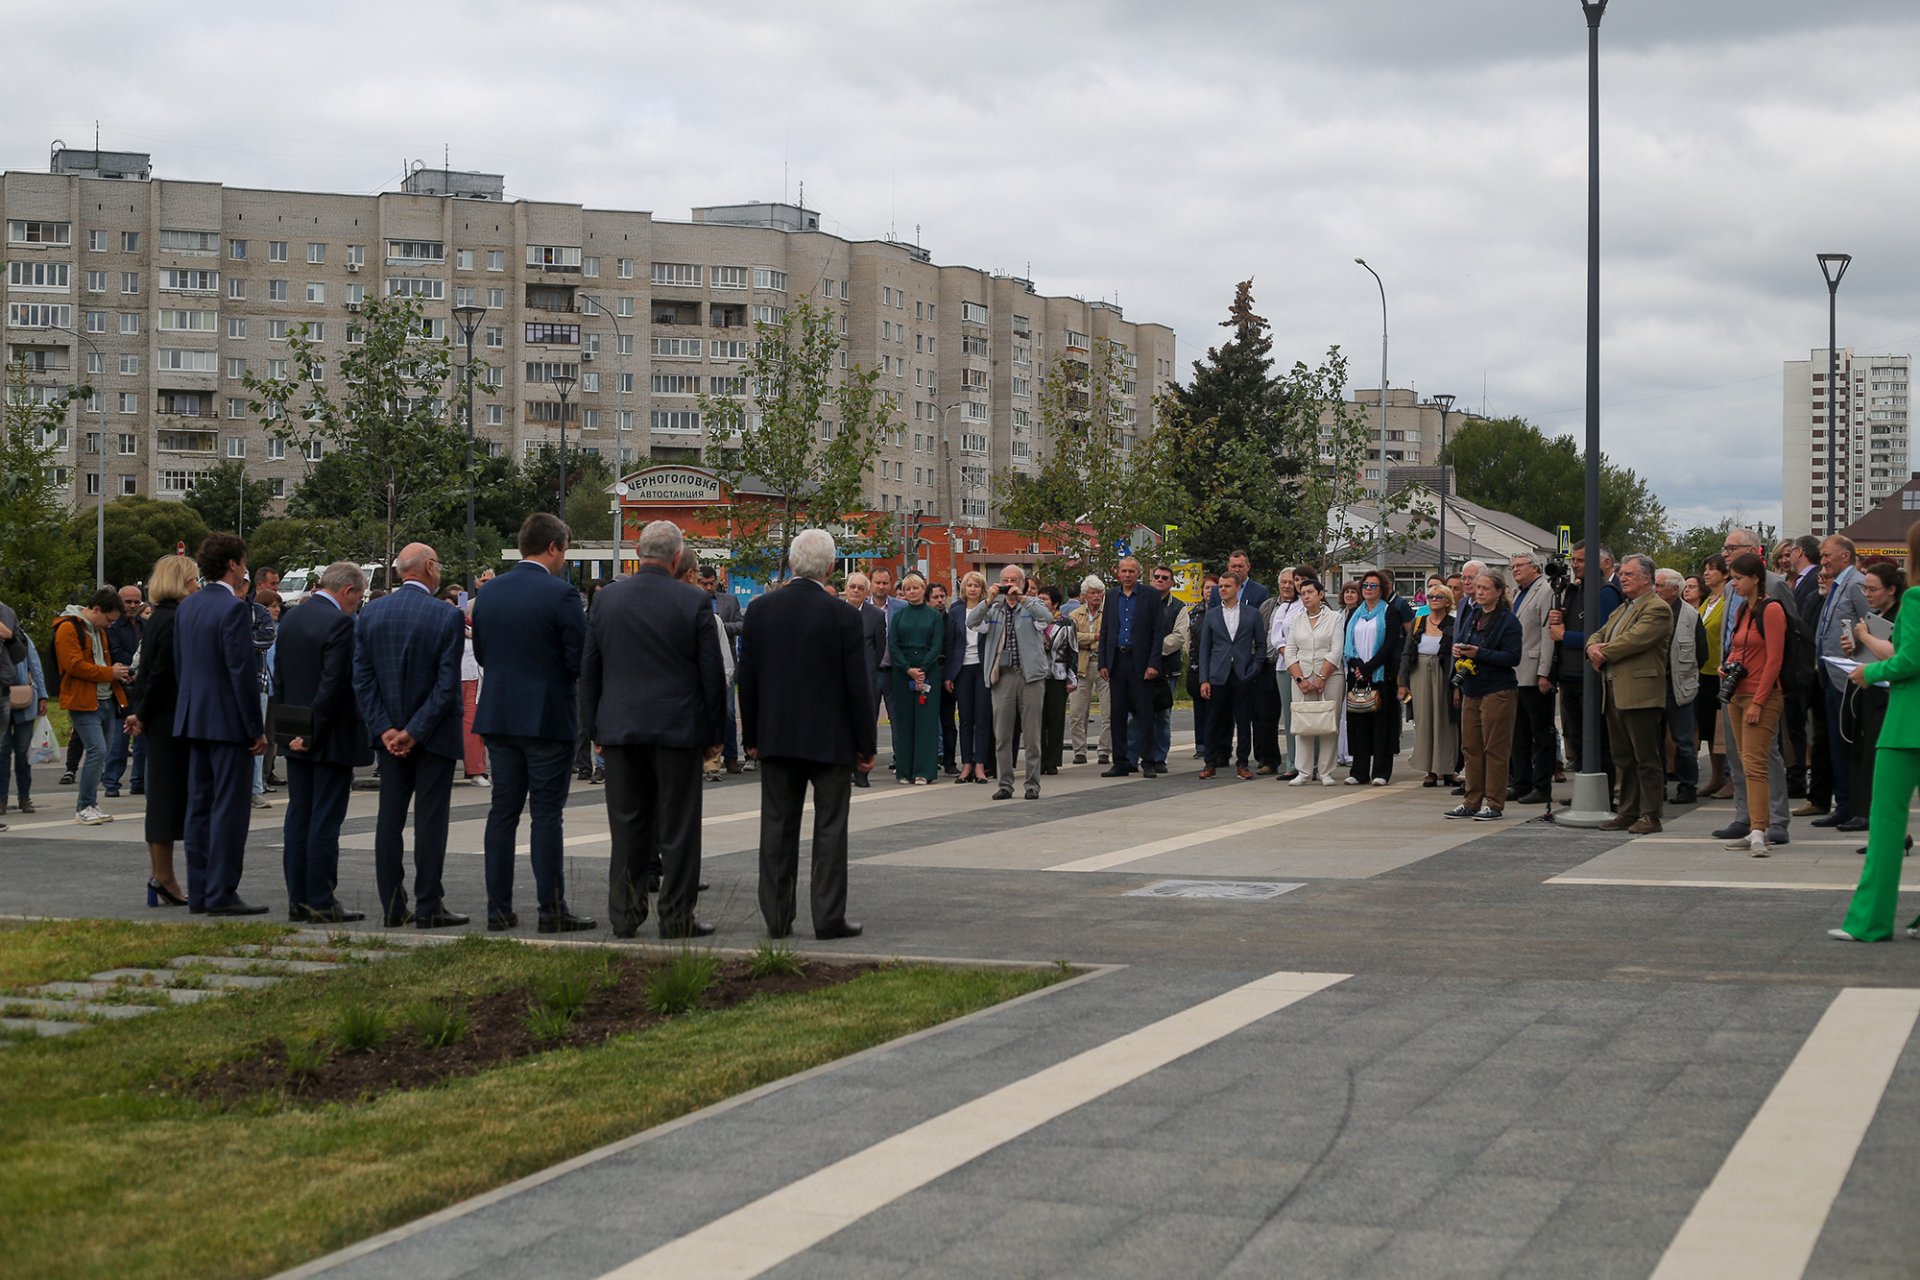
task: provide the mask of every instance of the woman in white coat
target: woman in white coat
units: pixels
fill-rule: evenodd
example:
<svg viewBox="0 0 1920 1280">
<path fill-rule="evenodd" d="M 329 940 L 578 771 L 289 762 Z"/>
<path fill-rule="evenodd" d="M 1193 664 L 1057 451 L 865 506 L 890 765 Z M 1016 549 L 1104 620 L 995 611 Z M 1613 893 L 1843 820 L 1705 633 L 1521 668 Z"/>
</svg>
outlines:
<svg viewBox="0 0 1920 1280">
<path fill-rule="evenodd" d="M 1294 764 L 1299 772 L 1290 785 L 1304 785 L 1317 778 L 1324 786 L 1336 785 L 1334 774 L 1338 728 L 1344 717 L 1344 616 L 1329 603 L 1318 580 L 1302 579 L 1298 587 L 1303 612 L 1292 621 L 1282 661 L 1294 682 L 1293 724 L 1299 752 Z"/>
</svg>

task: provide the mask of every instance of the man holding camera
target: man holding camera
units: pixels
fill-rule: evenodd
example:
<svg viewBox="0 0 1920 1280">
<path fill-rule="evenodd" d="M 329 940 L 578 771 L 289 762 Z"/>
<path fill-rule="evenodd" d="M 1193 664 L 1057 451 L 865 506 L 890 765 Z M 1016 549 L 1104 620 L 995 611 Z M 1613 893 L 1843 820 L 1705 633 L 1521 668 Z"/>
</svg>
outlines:
<svg viewBox="0 0 1920 1280">
<path fill-rule="evenodd" d="M 1026 754 L 1025 799 L 1039 798 L 1042 745 L 1041 723 L 1048 667 L 1044 631 L 1053 619 L 1045 599 L 1027 596 L 1025 571 L 1017 565 L 1006 565 L 986 596 L 967 613 L 966 625 L 973 627 L 985 622 L 987 629 L 978 643 L 981 662 L 990 691 L 997 758 L 997 785 L 993 800 L 1011 799 L 1013 792 L 1014 745 L 1016 726 L 1024 730 Z"/>
</svg>

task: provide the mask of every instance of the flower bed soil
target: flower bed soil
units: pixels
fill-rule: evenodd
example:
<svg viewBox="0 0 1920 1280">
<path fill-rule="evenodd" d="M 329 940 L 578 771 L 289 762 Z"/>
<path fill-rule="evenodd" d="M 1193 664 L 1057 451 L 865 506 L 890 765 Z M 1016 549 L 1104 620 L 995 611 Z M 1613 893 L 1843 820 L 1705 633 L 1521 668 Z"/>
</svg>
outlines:
<svg viewBox="0 0 1920 1280">
<path fill-rule="evenodd" d="M 596 988 L 561 1037 L 539 1040 L 528 1028 L 530 1010 L 540 1002 L 532 988 L 520 988 L 491 994 L 460 1003 L 438 1002 L 464 1013 L 470 1023 L 464 1036 L 452 1044 L 433 1049 L 394 1011 L 385 1042 L 367 1050 L 345 1051 L 336 1048 L 316 1070 L 289 1071 L 287 1044 L 278 1038 L 267 1042 L 260 1054 L 222 1065 L 175 1086 L 202 1100 L 228 1105 L 276 1093 L 298 1103 L 350 1102 L 393 1090 L 428 1087 L 553 1049 L 594 1047 L 615 1036 L 639 1031 L 668 1020 L 647 1007 L 647 989 L 652 976 L 668 964 L 664 959 L 633 956 L 612 963 L 618 980 Z M 728 1009 L 759 995 L 794 995 L 834 986 L 881 967 L 876 964 L 828 964 L 808 961 L 801 973 L 754 976 L 745 960 L 722 960 L 698 1005 L 703 1012 Z"/>
</svg>

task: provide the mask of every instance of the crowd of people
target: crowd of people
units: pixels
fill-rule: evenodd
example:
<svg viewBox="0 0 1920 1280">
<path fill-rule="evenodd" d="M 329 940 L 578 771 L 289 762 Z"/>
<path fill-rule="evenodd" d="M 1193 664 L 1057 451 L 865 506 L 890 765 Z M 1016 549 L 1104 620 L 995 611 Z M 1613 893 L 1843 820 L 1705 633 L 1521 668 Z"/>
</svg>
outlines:
<svg viewBox="0 0 1920 1280">
<path fill-rule="evenodd" d="M 1448 818 L 1495 822 L 1514 804 L 1554 810 L 1553 786 L 1573 771 L 1605 775 L 1613 830 L 1653 835 L 1671 807 L 1731 799 L 1732 814 L 1713 836 L 1757 858 L 1790 841 L 1790 818 L 1870 836 L 1862 890 L 1838 937 L 1889 937 L 1909 799 L 1920 782 L 1920 721 L 1901 714 L 1920 665 L 1920 644 L 1901 645 L 1905 568 L 1882 558 L 1862 565 L 1846 537 L 1794 538 L 1770 549 L 1742 528 L 1701 565 L 1675 568 L 1576 544 L 1565 566 L 1522 551 L 1502 567 L 1471 561 L 1412 601 L 1383 570 L 1335 586 L 1306 565 L 1280 568 L 1270 590 L 1236 550 L 1191 604 L 1176 595 L 1174 569 L 1122 557 L 1112 575 L 1049 585 L 1019 564 L 945 584 L 883 564 L 836 579 L 837 549 L 825 531 L 802 532 L 788 549 L 792 577 L 744 609 L 669 521 L 642 530 L 637 571 L 584 598 L 565 578 L 568 527 L 540 512 L 521 527 L 518 564 L 471 594 L 441 580 L 439 556 L 423 543 L 401 550 L 394 590 L 371 594 L 362 568 L 343 560 L 320 571 L 314 593 L 284 613 L 271 570 L 252 581 L 242 540 L 215 533 L 194 556 L 162 556 L 142 587 L 102 588 L 55 620 L 50 674 L 11 610 L 0 604 L 0 671 L 11 697 L 0 745 L 0 804 L 33 813 L 27 744 L 51 697 L 68 712 L 77 823 L 109 822 L 100 795 L 147 794 L 148 901 L 219 916 L 265 912 L 238 895 L 251 812 L 285 786 L 283 871 L 290 919 L 329 923 L 363 919 L 337 897 L 339 836 L 356 770 L 372 764 L 380 795 L 375 837 L 376 901 L 386 926 L 464 926 L 442 892 L 454 772 L 491 789 L 484 841 L 487 927 L 516 928 L 513 853 L 527 810 L 539 931 L 596 929 L 565 896 L 562 825 L 571 774 L 604 784 L 613 846 L 607 911 L 615 934 L 632 937 L 654 908 L 663 938 L 712 932 L 697 916 L 702 780 L 758 768 L 762 793 L 760 906 L 775 937 L 792 930 L 801 809 L 814 796 L 812 920 L 817 937 L 857 936 L 846 916 L 846 813 L 852 788 L 870 786 L 884 716 L 898 785 L 992 784 L 992 800 L 1039 799 L 1044 778 L 1096 755 L 1103 779 L 1166 774 L 1177 689 L 1189 694 L 1201 783 L 1232 773 L 1300 785 L 1389 787 L 1412 721 L 1411 766 L 1424 787 L 1452 789 Z M 1604 689 L 1598 759 L 1582 760 L 1587 671 Z M 1586 617 L 1588 566 L 1598 575 L 1599 612 Z M 186 844 L 187 885 L 174 876 L 174 844 Z M 404 863 L 412 815 L 413 890 Z"/>
</svg>

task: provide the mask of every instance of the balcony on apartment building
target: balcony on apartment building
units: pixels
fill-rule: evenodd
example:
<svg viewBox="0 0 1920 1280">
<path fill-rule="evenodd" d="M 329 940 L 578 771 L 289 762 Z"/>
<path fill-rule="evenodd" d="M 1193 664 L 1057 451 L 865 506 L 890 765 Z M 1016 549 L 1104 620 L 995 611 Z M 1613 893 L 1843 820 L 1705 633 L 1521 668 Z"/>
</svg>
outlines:
<svg viewBox="0 0 1920 1280">
<path fill-rule="evenodd" d="M 211 456 L 219 452 L 219 438 L 218 431 L 170 429 L 159 432 L 157 448 L 161 453 Z"/>
<path fill-rule="evenodd" d="M 524 304 L 529 311 L 571 313 L 576 310 L 575 287 L 547 283 L 526 285 Z"/>
<path fill-rule="evenodd" d="M 747 304 L 716 304 L 709 306 L 709 322 L 712 328 L 723 329 L 746 328 L 749 324 Z"/>
<path fill-rule="evenodd" d="M 164 417 L 212 419 L 217 416 L 212 395 L 207 393 L 163 390 L 158 393 L 155 412 Z"/>
<path fill-rule="evenodd" d="M 656 326 L 677 327 L 698 327 L 701 323 L 701 304 L 694 302 L 656 302 L 651 306 L 651 323 Z"/>
</svg>

